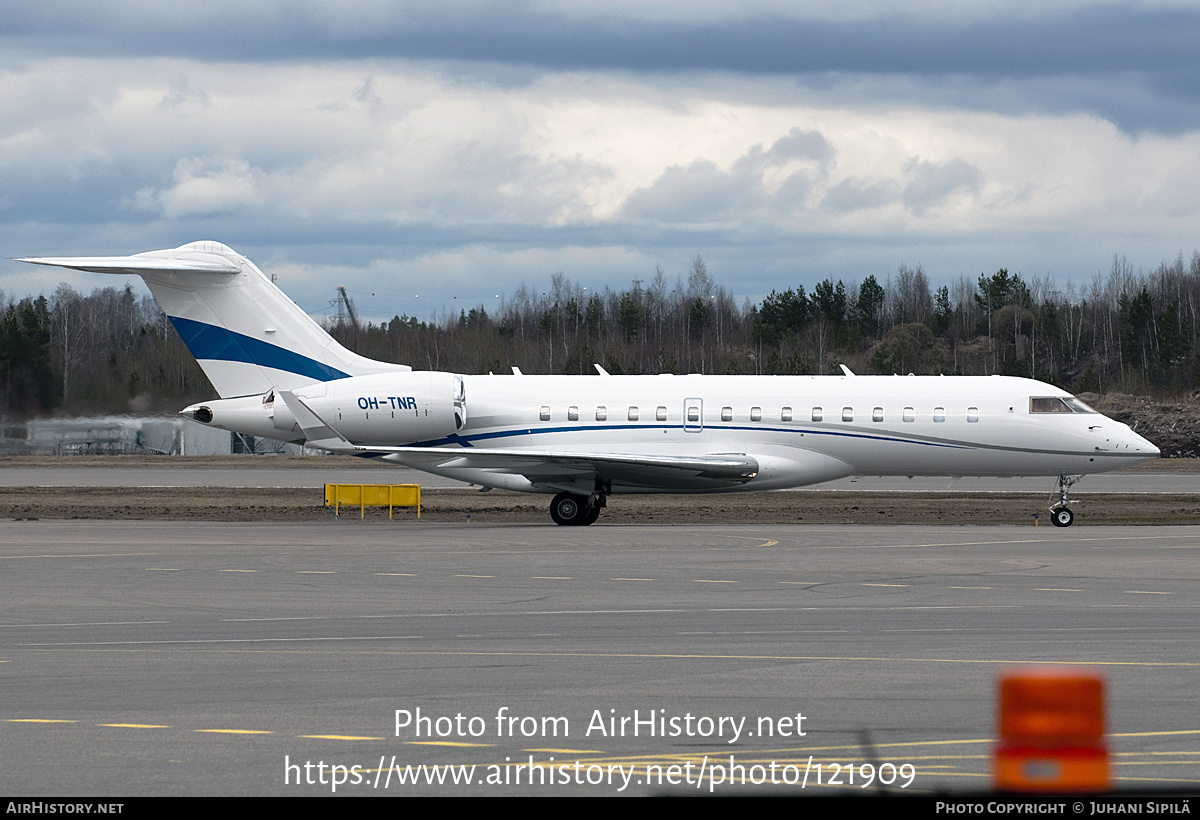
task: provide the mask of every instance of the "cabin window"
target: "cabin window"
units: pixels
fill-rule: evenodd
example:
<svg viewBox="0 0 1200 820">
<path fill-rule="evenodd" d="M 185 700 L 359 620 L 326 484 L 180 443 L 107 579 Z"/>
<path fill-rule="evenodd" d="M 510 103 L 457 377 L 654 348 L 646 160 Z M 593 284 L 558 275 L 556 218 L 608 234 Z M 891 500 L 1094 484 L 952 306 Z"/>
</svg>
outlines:
<svg viewBox="0 0 1200 820">
<path fill-rule="evenodd" d="M 976 407 L 969 407 L 967 410 L 967 421 L 970 423 L 977 423 L 979 420 L 979 409 Z"/>
<path fill-rule="evenodd" d="M 700 418 L 699 408 L 696 406 L 689 406 L 687 409 L 687 421 L 691 423 L 699 422 Z"/>
<path fill-rule="evenodd" d="M 823 409 L 820 407 L 813 407 L 811 414 L 811 420 L 814 422 L 821 422 L 823 419 Z"/>
<path fill-rule="evenodd" d="M 637 421 L 639 417 L 639 410 L 637 406 L 630 406 L 628 409 L 628 415 L 627 417 L 629 421 Z"/>
<path fill-rule="evenodd" d="M 762 418 L 762 412 L 760 407 L 751 407 L 750 412 L 750 420 L 754 422 L 759 422 Z"/>
<path fill-rule="evenodd" d="M 781 421 L 786 422 L 791 422 L 793 418 L 792 407 L 782 407 L 781 410 Z"/>
<path fill-rule="evenodd" d="M 731 407 L 722 407 L 721 412 L 721 421 L 726 422 L 732 421 L 733 416 L 733 412 Z"/>
<path fill-rule="evenodd" d="M 667 421 L 667 408 L 664 406 L 658 406 L 656 410 L 656 421 Z"/>
<path fill-rule="evenodd" d="M 852 422 L 854 418 L 854 412 L 852 407 L 843 407 L 842 412 L 842 422 Z"/>
<path fill-rule="evenodd" d="M 539 413 L 539 417 L 541 421 L 549 421 L 551 416 L 550 406 L 541 406 Z"/>
<path fill-rule="evenodd" d="M 884 422 L 884 412 L 882 407 L 874 407 L 872 413 L 872 422 Z"/>
<path fill-rule="evenodd" d="M 567 412 L 567 416 L 569 421 L 579 421 L 579 411 L 577 406 L 570 406 Z"/>
<path fill-rule="evenodd" d="M 945 411 L 944 407 L 935 407 L 933 411 L 933 422 L 944 422 L 946 418 Z"/>
<path fill-rule="evenodd" d="M 606 406 L 596 406 L 595 417 L 596 421 L 607 421 L 607 410 Z"/>
<path fill-rule="evenodd" d="M 902 413 L 902 418 L 904 422 L 915 422 L 915 409 L 912 407 L 904 407 Z"/>
</svg>

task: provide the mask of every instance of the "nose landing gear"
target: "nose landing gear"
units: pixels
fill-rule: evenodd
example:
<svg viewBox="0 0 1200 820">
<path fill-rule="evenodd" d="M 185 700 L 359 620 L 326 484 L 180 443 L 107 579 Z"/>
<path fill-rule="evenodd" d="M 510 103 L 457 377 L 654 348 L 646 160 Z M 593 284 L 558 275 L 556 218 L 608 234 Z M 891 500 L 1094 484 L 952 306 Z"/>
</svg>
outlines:
<svg viewBox="0 0 1200 820">
<path fill-rule="evenodd" d="M 1051 522 L 1057 527 L 1069 527 L 1073 523 L 1074 515 L 1068 505 L 1074 502 L 1068 498 L 1068 489 L 1079 481 L 1082 476 L 1070 476 L 1060 475 L 1057 486 L 1058 500 L 1054 502 L 1054 493 L 1051 494 Z"/>
</svg>

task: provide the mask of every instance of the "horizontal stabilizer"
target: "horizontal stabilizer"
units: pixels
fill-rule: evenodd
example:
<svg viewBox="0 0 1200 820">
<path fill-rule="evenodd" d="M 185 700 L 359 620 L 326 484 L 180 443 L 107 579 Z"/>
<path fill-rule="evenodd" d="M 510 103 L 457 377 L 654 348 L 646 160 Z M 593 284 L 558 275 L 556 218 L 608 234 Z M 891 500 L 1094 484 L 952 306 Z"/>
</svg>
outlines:
<svg viewBox="0 0 1200 820">
<path fill-rule="evenodd" d="M 99 273 L 138 275 L 145 273 L 202 273 L 235 274 L 240 272 L 241 268 L 221 256 L 204 254 L 192 254 L 187 258 L 166 258 L 144 255 L 117 257 L 61 257 L 19 258 L 14 261 Z"/>
</svg>

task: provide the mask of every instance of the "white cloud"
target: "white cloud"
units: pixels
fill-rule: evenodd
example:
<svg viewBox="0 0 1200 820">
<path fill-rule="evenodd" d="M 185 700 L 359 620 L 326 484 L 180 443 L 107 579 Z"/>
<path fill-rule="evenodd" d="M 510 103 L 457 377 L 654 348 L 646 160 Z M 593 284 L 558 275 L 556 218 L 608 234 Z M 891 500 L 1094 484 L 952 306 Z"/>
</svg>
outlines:
<svg viewBox="0 0 1200 820">
<path fill-rule="evenodd" d="M 173 172 L 174 183 L 170 188 L 159 191 L 144 188 L 136 193 L 136 200 L 142 208 L 158 207 L 166 218 L 171 219 L 255 210 L 263 204 L 265 196 L 261 188 L 262 173 L 243 160 L 231 160 L 215 158 L 191 158 L 179 160 Z"/>
</svg>

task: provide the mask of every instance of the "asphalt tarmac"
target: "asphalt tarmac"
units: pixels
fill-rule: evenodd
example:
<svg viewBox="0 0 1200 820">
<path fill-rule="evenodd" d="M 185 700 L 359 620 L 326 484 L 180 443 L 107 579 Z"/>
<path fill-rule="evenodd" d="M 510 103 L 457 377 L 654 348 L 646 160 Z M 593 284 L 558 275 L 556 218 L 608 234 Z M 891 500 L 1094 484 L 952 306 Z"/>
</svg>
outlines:
<svg viewBox="0 0 1200 820">
<path fill-rule="evenodd" d="M 967 792 L 988 789 L 997 675 L 1007 668 L 1067 664 L 1101 672 L 1107 677 L 1109 742 L 1117 786 L 1193 790 L 1200 782 L 1200 584 L 1200 530 L 1188 527 L 802 526 L 618 526 L 564 529 L 548 525 L 433 525 L 404 529 L 378 524 L 45 521 L 6 522 L 0 533 L 0 791 L 33 796 L 424 794 L 471 795 L 749 794 L 860 788 L 872 768 L 869 789 Z"/>
<path fill-rule="evenodd" d="M 0 466 L 0 487 L 218 487 L 241 488 L 319 488 L 326 483 L 417 483 L 428 489 L 464 488 L 470 485 L 419 471 L 383 463 L 366 461 L 354 466 L 280 467 L 276 465 L 257 466 L 252 459 L 240 467 L 210 467 L 163 458 L 158 466 L 58 466 L 72 464 L 72 459 L 42 459 L 53 466 Z M 1053 477 L 978 478 L 969 476 L 955 480 L 945 477 L 884 477 L 864 476 L 836 480 L 803 488 L 809 490 L 899 492 L 1033 492 L 1048 494 L 1056 484 Z M 1072 494 L 1117 493 L 1200 494 L 1200 471 L 1172 472 L 1172 462 L 1153 462 L 1154 470 L 1138 470 L 1088 475 L 1071 490 Z"/>
</svg>

